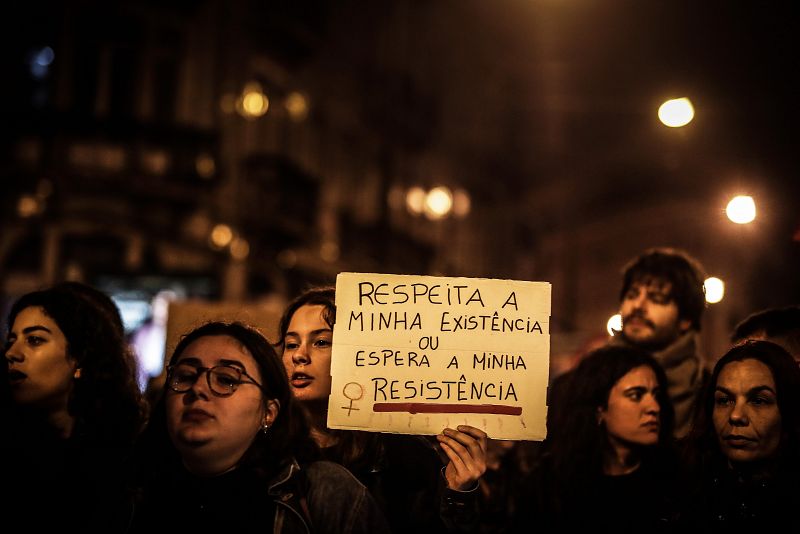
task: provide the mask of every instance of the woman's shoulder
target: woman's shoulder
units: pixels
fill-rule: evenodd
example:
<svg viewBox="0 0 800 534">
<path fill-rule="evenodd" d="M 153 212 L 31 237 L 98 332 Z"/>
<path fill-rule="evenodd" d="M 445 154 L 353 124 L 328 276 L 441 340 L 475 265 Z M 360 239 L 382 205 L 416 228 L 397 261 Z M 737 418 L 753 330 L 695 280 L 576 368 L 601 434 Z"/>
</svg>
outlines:
<svg viewBox="0 0 800 534">
<path fill-rule="evenodd" d="M 325 525 L 325 532 L 388 532 L 386 521 L 372 497 L 363 484 L 344 467 L 334 462 L 321 460 L 304 464 L 301 470 L 304 474 L 307 482 L 307 494 L 310 514 L 314 525 Z"/>
<path fill-rule="evenodd" d="M 365 488 L 350 471 L 340 464 L 331 461 L 323 460 L 318 460 L 303 464 L 302 467 L 308 480 L 312 484 L 324 483 L 330 481 L 345 485 L 346 488 L 361 489 Z"/>
</svg>

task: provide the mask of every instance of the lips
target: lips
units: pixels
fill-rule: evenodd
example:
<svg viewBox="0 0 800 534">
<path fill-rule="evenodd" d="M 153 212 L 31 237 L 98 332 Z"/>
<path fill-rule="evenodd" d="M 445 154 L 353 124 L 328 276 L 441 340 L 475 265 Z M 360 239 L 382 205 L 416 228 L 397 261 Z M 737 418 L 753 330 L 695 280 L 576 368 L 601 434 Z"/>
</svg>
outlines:
<svg viewBox="0 0 800 534">
<path fill-rule="evenodd" d="M 315 378 L 304 373 L 296 372 L 291 375 L 290 383 L 293 387 L 298 388 L 302 388 L 306 387 L 312 383 Z"/>
<path fill-rule="evenodd" d="M 757 442 L 757 440 L 747 437 L 739 435 L 728 435 L 723 438 L 726 442 L 735 447 L 744 447 Z"/>
<path fill-rule="evenodd" d="M 194 408 L 184 412 L 182 416 L 182 420 L 186 422 L 203 422 L 214 418 L 214 416 L 208 412 L 204 410 L 198 408 Z"/>
<path fill-rule="evenodd" d="M 650 422 L 643 423 L 641 426 L 649 430 L 658 432 L 660 426 L 658 421 L 648 421 Z"/>
<path fill-rule="evenodd" d="M 7 375 L 9 384 L 12 385 L 16 385 L 22 382 L 27 379 L 27 375 L 19 370 L 9 370 Z"/>
</svg>

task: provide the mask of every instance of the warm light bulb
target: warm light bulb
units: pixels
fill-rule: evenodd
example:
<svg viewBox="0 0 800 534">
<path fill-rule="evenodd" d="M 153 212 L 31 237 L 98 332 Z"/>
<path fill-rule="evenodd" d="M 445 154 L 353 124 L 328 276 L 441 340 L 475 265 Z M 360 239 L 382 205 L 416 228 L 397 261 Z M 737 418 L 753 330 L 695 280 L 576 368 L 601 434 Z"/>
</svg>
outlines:
<svg viewBox="0 0 800 534">
<path fill-rule="evenodd" d="M 680 98 L 668 100 L 659 107 L 658 114 L 659 120 L 666 126 L 675 128 L 684 126 L 693 120 L 694 114 L 694 109 L 691 101 L 687 98 Z"/>
<path fill-rule="evenodd" d="M 704 281 L 705 297 L 706 302 L 712 304 L 720 302 L 723 299 L 725 287 L 724 283 L 721 279 L 714 277 L 709 277 Z"/>
<path fill-rule="evenodd" d="M 609 318 L 607 325 L 607 330 L 610 336 L 614 336 L 618 332 L 622 330 L 622 318 L 620 314 L 616 314 Z"/>
<path fill-rule="evenodd" d="M 756 208 L 755 203 L 752 197 L 743 195 L 733 198 L 728 204 L 726 208 L 726 214 L 731 221 L 738 224 L 746 224 L 752 222 L 756 216 Z"/>
</svg>

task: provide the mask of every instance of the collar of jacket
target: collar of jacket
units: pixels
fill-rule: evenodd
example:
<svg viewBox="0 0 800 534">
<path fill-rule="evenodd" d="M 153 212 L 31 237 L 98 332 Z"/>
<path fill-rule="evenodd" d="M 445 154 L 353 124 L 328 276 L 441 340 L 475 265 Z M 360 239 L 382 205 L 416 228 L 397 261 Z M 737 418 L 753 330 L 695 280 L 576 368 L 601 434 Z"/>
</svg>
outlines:
<svg viewBox="0 0 800 534">
<path fill-rule="evenodd" d="M 271 480 L 268 487 L 268 494 L 272 496 L 277 507 L 273 529 L 275 533 L 283 532 L 287 514 L 295 516 L 300 522 L 305 532 L 311 533 L 311 522 L 305 498 L 306 488 L 304 487 L 302 470 L 295 458 L 291 457 L 283 463 L 278 475 Z"/>
</svg>

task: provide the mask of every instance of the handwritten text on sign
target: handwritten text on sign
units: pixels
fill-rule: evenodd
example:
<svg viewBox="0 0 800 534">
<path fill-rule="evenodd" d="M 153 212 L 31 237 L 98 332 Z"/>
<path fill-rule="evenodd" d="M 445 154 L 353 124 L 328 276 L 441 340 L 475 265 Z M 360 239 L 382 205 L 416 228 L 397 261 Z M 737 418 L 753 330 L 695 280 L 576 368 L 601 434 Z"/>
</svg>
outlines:
<svg viewBox="0 0 800 534">
<path fill-rule="evenodd" d="M 328 427 L 419 434 L 436 434 L 446 427 L 468 424 L 485 430 L 494 439 L 541 439 L 545 438 L 546 402 L 549 362 L 549 328 L 551 289 L 550 283 L 481 279 L 350 273 L 341 273 L 337 278 L 336 302 L 337 312 L 332 355 L 332 390 L 329 403 Z"/>
</svg>

